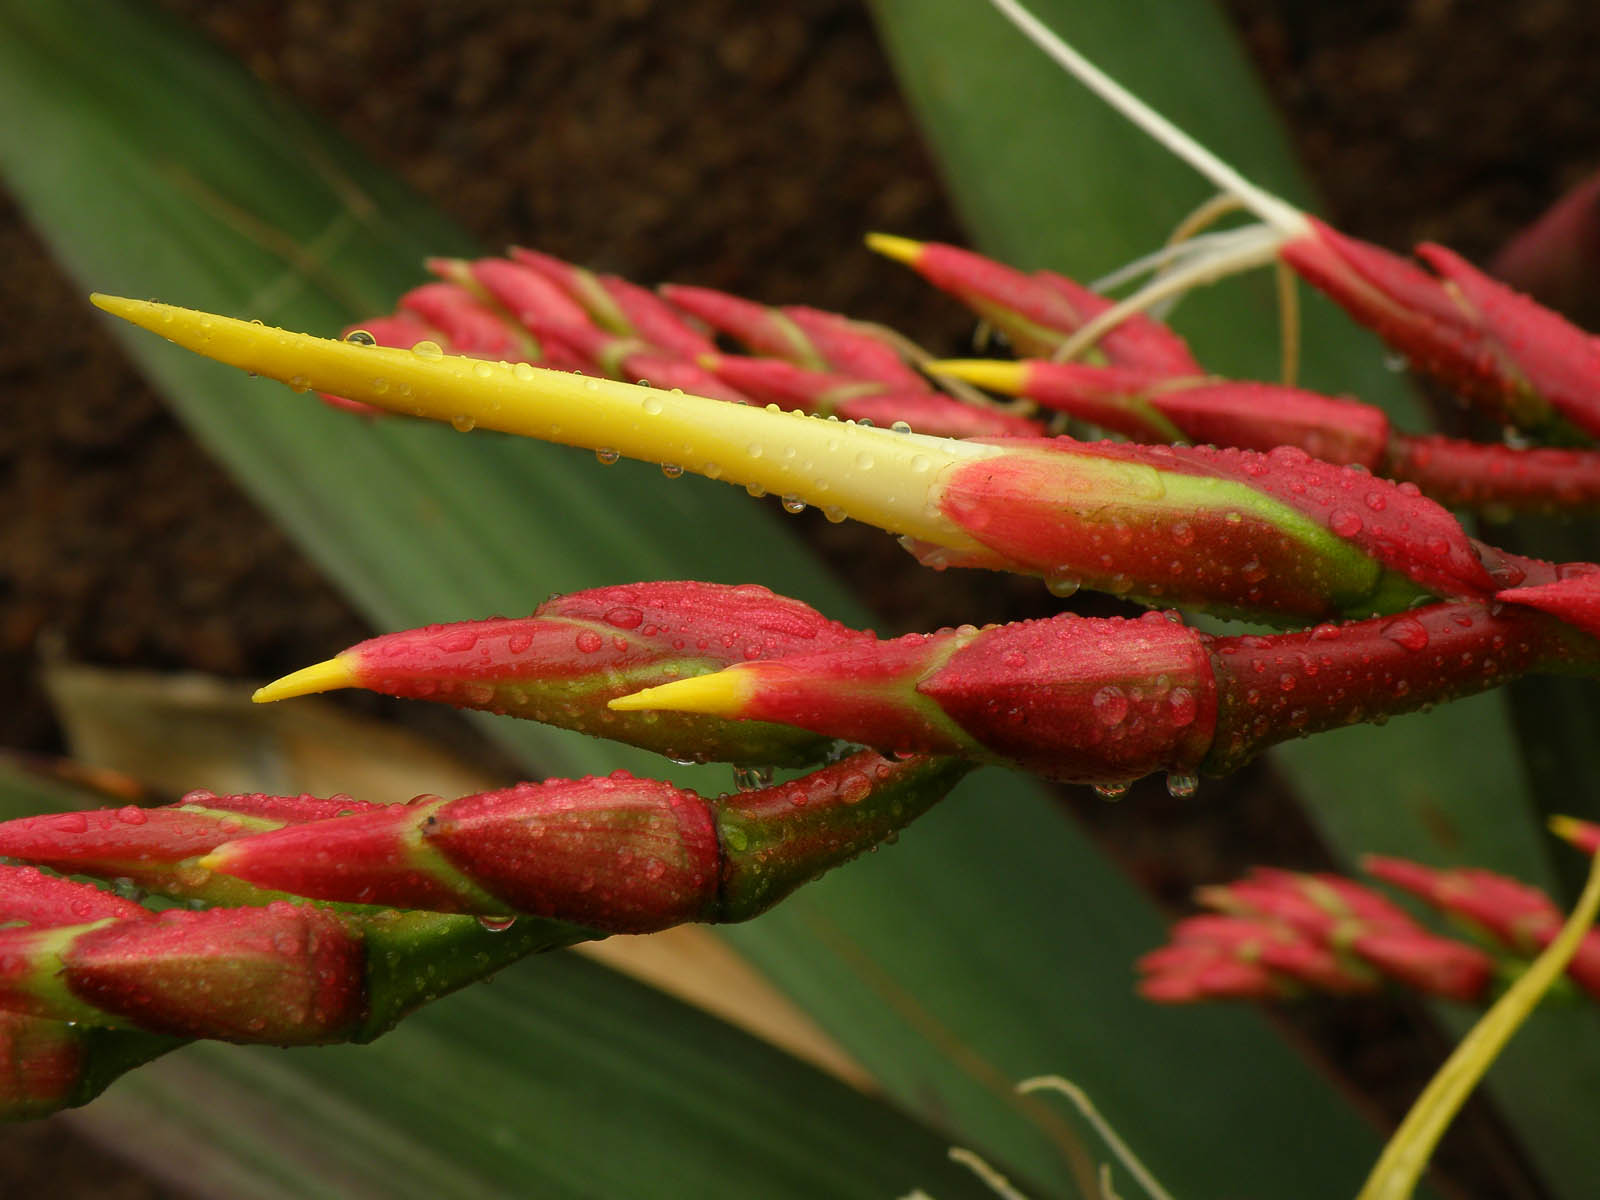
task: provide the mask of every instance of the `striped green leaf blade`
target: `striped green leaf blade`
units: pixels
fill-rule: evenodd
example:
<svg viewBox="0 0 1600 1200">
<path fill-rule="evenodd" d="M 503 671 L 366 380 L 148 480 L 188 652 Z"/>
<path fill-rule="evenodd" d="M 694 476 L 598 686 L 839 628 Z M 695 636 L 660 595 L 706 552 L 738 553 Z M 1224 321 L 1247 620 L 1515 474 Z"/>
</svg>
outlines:
<svg viewBox="0 0 1600 1200">
<path fill-rule="evenodd" d="M 1132 1002 L 1132 959 L 1161 940 L 1160 918 L 1030 784 L 989 772 L 892 851 L 842 871 L 732 937 L 745 953 L 795 996 L 879 1078 L 895 1101 L 1012 1168 L 1047 1194 L 1093 1194 L 1102 1146 L 1056 1107 L 1016 1099 L 1009 1086 L 1024 1075 L 1060 1071 L 1085 1086 L 1155 1172 L 1186 1196 L 1295 1194 L 1308 1174 L 1348 1193 L 1376 1153 L 1377 1139 L 1338 1095 L 1248 1012 L 1170 1013 Z M 57 7 L 0 3 L 0 100 L 30 123 L 0 129 L 0 169 L 83 287 L 165 298 L 321 332 L 389 306 L 424 254 L 467 251 L 462 236 L 312 122 L 256 88 L 238 68 L 138 6 L 107 1 Z M 189 424 L 382 627 L 526 609 L 548 592 L 660 576 L 760 581 L 854 622 L 864 615 L 768 514 L 735 492 L 618 467 L 603 472 L 586 456 L 436 427 L 360 421 L 199 362 L 139 334 L 127 342 Z M 483 1071 L 481 1009 L 445 1007 L 414 1019 L 374 1050 L 235 1057 L 208 1075 L 218 1110 L 271 1094 L 244 1128 L 230 1122 L 225 1161 L 242 1172 L 297 1154 L 303 1107 L 322 1125 L 406 1122 L 408 1147 L 442 1169 L 466 1154 L 471 1137 L 507 1138 L 496 1119 L 435 1132 L 375 1062 L 405 1063 L 414 1044 L 430 1078 Z M 496 1103 L 529 1123 L 571 1098 L 539 1083 L 544 1060 L 570 1061 L 561 1024 L 502 1039 L 493 1063 Z M 603 745 L 500 722 L 493 731 L 551 774 L 629 766 L 660 775 L 660 765 Z M 99 1121 L 167 1125 L 197 1139 L 205 1114 L 177 1103 L 186 1086 L 142 1092 L 132 1079 L 98 1102 Z M 545 989 L 588 985 L 549 960 L 526 963 L 493 986 L 536 1008 Z M 624 996 L 616 1020 L 670 1042 L 682 1020 Z M 343 1168 L 308 1159 L 307 1187 L 338 1188 Z M 787 1132 L 822 1158 L 835 1153 L 795 1113 Z M 374 1159 L 368 1167 L 401 1188 L 411 1168 Z M 647 1164 L 631 1194 L 660 1183 Z M 693 1103 L 688 1092 L 654 1099 L 666 1107 Z M 646 1093 L 612 1101 L 641 1112 Z M 203 1050 L 172 1061 L 213 1061 Z M 700 1151 L 723 1154 L 715 1136 Z"/>
<path fill-rule="evenodd" d="M 1147 252 L 1209 191 L 1206 184 L 1052 66 L 987 6 L 968 0 L 872 0 L 886 42 L 978 244 L 1009 260 L 1088 278 Z M 1441 865 L 1471 864 L 1496 869 L 1548 888 L 1556 882 L 1540 817 L 1558 798 L 1537 804 L 1530 794 L 1503 697 L 1488 696 L 1391 723 L 1325 735 L 1281 749 L 1275 757 L 1331 840 L 1353 862 L 1362 851 L 1399 855 Z M 1029 7 L 1091 59 L 1256 181 L 1301 204 L 1309 203 L 1287 147 L 1214 4 L 1164 0 L 1038 0 Z M 1493 1093 L 1552 1184 L 1573 1197 L 1592 1189 L 1593 1154 L 1589 1115 L 1600 1101 L 1600 1022 L 1583 1010 L 1542 1013 L 1517 1037 L 1490 1078 Z M 1172 322 L 1191 339 L 1202 361 L 1225 373 L 1272 379 L 1278 350 L 1270 279 L 1258 277 L 1199 292 L 1184 302 Z M 1380 402 L 1403 424 L 1420 429 L 1419 415 L 1373 340 L 1318 298 L 1304 313 L 1304 377 L 1309 386 Z M 1466 1019 L 1455 1012 L 1446 1021 L 1459 1030 Z M 1582 760 L 1565 768 L 1583 778 Z M 1561 773 L 1545 764 L 1546 780 Z"/>
</svg>

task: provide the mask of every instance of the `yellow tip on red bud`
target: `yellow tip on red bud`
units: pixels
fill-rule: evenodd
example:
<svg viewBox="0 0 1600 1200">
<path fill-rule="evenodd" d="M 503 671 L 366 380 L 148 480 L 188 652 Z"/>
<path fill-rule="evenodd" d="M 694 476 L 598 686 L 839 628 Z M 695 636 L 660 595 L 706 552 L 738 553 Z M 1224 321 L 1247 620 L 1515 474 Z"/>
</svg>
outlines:
<svg viewBox="0 0 1600 1200">
<path fill-rule="evenodd" d="M 931 375 L 954 377 L 990 391 L 1011 395 L 1023 395 L 1026 387 L 1029 368 L 1027 363 L 998 360 L 970 359 L 937 360 L 924 364 L 923 369 Z"/>
<path fill-rule="evenodd" d="M 1581 848 L 1585 848 L 1591 841 L 1592 826 L 1576 818 L 1556 813 L 1547 819 L 1547 827 L 1554 835 Z"/>
<path fill-rule="evenodd" d="M 358 686 L 353 664 L 347 656 L 342 655 L 293 672 L 258 689 L 253 693 L 252 702 L 266 703 L 289 698 L 345 688 Z"/>
<path fill-rule="evenodd" d="M 925 243 L 916 240 L 895 235 L 880 233 L 870 233 L 866 235 L 865 242 L 869 249 L 884 256 L 909 265 L 914 265 L 922 253 Z"/>
<path fill-rule="evenodd" d="M 737 666 L 713 673 L 678 680 L 613 699 L 609 703 L 610 709 L 622 711 L 654 710 L 686 712 L 736 718 L 744 712 L 753 690 L 749 671 Z"/>
<path fill-rule="evenodd" d="M 813 504 L 914 539 L 962 551 L 977 548 L 975 540 L 931 502 L 943 471 L 959 463 L 1004 453 L 999 447 L 829 420 L 533 367 L 444 354 L 427 342 L 412 350 L 346 343 L 154 302 L 95 295 L 96 306 L 206 357 L 288 384 L 297 391 L 315 390 L 414 416 L 565 443 L 602 453 L 664 463 L 783 497 L 791 506 Z"/>
</svg>

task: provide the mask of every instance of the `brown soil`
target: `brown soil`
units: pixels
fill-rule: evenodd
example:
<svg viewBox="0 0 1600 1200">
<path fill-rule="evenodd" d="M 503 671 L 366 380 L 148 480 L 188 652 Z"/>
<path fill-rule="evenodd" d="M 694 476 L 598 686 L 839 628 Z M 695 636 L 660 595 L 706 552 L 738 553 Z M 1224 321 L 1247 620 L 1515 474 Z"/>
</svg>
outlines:
<svg viewBox="0 0 1600 1200">
<path fill-rule="evenodd" d="M 961 239 L 861 11 L 847 0 L 794 0 L 775 9 L 731 0 L 521 5 L 493 3 L 328 5 L 307 0 L 162 0 L 273 84 L 324 116 L 491 246 L 519 241 L 645 281 L 685 278 L 777 302 L 801 301 L 893 322 L 935 344 L 958 345 L 967 328 L 948 303 L 859 251 L 862 230 L 884 228 Z M 0 537 L 0 669 L 14 683 L 3 698 L 4 746 L 50 753 L 59 738 L 33 676 L 41 647 L 94 663 L 269 677 L 365 636 L 363 623 L 185 435 L 85 312 L 82 301 L 0 196 L 0 239 L 10 336 L 0 343 L 0 378 L 17 402 L 0 434 L 0 475 L 10 499 Z M 1293 128 L 1336 224 L 1395 247 L 1430 237 L 1481 259 L 1596 163 L 1600 124 L 1593 68 L 1600 46 L 1600 11 L 1585 0 L 1544 0 L 1505 8 L 1426 0 L 1300 6 L 1289 0 L 1230 0 L 1229 6 Z M 1318 866 L 1322 852 L 1286 811 L 1266 771 L 1255 771 L 1203 810 L 1152 793 L 1087 816 L 1165 900 L 1176 902 L 1195 881 L 1229 877 L 1252 859 Z M 948 576 L 930 590 L 883 553 L 881 536 L 818 524 L 817 541 L 836 564 L 873 564 L 863 585 L 891 628 L 1042 612 L 1040 588 Z M 1376 1004 L 1317 1008 L 1299 1022 L 1388 1113 L 1402 1106 L 1437 1058 L 1414 1015 Z M 55 1195 L 167 1195 L 49 1124 L 0 1136 L 0 1177 L 8 1194 L 47 1173 Z M 1479 1112 L 1453 1149 L 1452 1170 L 1477 1195 L 1533 1196 L 1490 1116 Z"/>
</svg>

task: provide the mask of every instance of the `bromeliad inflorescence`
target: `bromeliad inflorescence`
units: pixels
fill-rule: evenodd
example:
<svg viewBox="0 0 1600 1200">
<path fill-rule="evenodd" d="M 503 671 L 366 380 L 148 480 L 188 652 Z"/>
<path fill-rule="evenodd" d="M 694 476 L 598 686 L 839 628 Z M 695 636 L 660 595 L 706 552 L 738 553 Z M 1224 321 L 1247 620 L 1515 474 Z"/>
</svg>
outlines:
<svg viewBox="0 0 1600 1200">
<path fill-rule="evenodd" d="M 1600 674 L 1600 565 L 1538 562 L 1477 541 L 1442 504 L 1570 509 L 1600 496 L 1596 341 L 1436 248 L 1423 253 L 1438 277 L 1251 192 L 1267 231 L 1215 236 L 1170 259 L 1180 284 L 1218 269 L 1218 256 L 1280 258 L 1462 394 L 1551 446 L 1512 449 L 1396 432 L 1376 409 L 1295 389 L 1212 379 L 1176 333 L 1053 272 L 1025 274 L 957 248 L 879 236 L 871 244 L 967 302 L 1029 359 L 1006 363 L 935 360 L 895 333 L 801 306 L 775 308 L 700 288 L 649 290 L 526 250 L 502 259 L 430 261 L 436 279 L 334 341 L 150 302 L 97 297 L 100 307 L 208 356 L 366 414 L 399 413 L 649 460 L 889 530 L 930 568 L 982 567 L 1039 576 L 1058 597 L 1096 588 L 1157 609 L 1133 618 L 1072 616 L 882 639 L 756 586 L 648 582 L 555 596 L 527 615 L 383 634 L 261 689 L 261 701 L 350 686 L 525 717 L 691 759 L 807 772 L 714 799 L 632 775 L 538 783 L 387 808 L 351 800 L 192 794 L 176 805 L 31 818 L 0 825 L 0 854 L 35 866 L 0 868 L 0 989 L 9 1067 L 0 1094 L 16 1116 L 85 1101 L 121 1071 L 193 1037 L 303 1044 L 372 1038 L 421 1002 L 535 951 L 608 934 L 752 917 L 819 873 L 891 837 L 982 761 L 1114 793 L 1156 771 L 1183 795 L 1281 740 L 1426 707 L 1534 673 Z M 1392 909 L 1333 883 L 1269 875 L 1213 896 L 1230 914 L 1190 928 L 1149 990 L 1169 998 L 1280 991 L 1286 978 L 1327 987 L 1369 986 L 1384 967 L 1457 995 L 1482 993 L 1486 960 L 1433 944 Z M 132 882 L 195 907 L 162 913 L 35 868 Z M 1226 636 L 1193 627 L 1178 610 L 1267 622 L 1283 632 Z M 1337 947 L 1306 942 L 1330 930 L 1315 901 L 1332 893 L 1350 910 Z M 1529 950 L 1556 936 L 1543 908 Z"/>
</svg>

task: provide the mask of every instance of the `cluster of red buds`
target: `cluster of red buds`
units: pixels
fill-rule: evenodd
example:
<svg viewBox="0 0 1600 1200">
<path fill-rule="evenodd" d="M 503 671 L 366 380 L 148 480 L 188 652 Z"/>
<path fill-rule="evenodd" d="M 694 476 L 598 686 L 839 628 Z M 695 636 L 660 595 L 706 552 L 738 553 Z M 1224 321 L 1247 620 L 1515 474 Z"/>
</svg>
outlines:
<svg viewBox="0 0 1600 1200">
<path fill-rule="evenodd" d="M 532 252 L 428 264 L 438 279 L 403 296 L 397 310 L 326 340 L 159 304 L 98 297 L 99 306 L 203 354 L 368 414 L 388 412 L 551 440 L 722 480 L 891 531 L 926 566 L 1001 569 L 1039 577 L 1061 598 L 1088 586 L 1152 607 L 1142 617 L 1056 618 L 881 639 L 763 589 L 677 581 L 608 587 L 550 599 L 529 615 L 384 634 L 263 688 L 259 700 L 351 687 L 524 717 L 744 771 L 741 790 L 714 799 L 623 773 L 387 807 L 335 799 L 192 795 L 173 806 L 59 814 L 0 824 L 0 855 L 23 863 L 0 878 L 0 1107 L 23 1116 L 86 1100 L 126 1068 L 194 1037 L 307 1044 L 374 1037 L 418 1004 L 540 949 L 612 934 L 755 916 L 805 881 L 887 839 L 942 797 L 974 763 L 996 763 L 1115 794 L 1156 771 L 1181 795 L 1282 740 L 1423 708 L 1534 673 L 1600 673 L 1600 565 L 1542 563 L 1477 541 L 1442 504 L 1567 509 L 1600 497 L 1600 343 L 1436 247 L 1419 252 L 1437 275 L 1271 204 L 1272 252 L 1428 371 L 1546 446 L 1518 448 L 1404 434 L 1359 402 L 1209 377 L 1180 337 L 1151 317 L 1050 272 L 1024 273 L 958 248 L 878 235 L 870 243 L 966 302 L 1028 359 L 1010 362 L 937 361 L 894 332 L 802 306 L 771 307 L 699 287 L 646 288 Z M 1495 965 L 1482 951 L 1430 935 L 1386 899 L 1343 879 L 1266 872 L 1203 897 L 1221 913 L 1182 924 L 1175 945 L 1146 959 L 1146 993 L 1161 999 L 1371 988 L 1386 976 L 1463 1000 L 1481 998 Z M 1511 954 L 1531 954 L 1561 925 L 1550 902 L 1506 881 L 1378 859 L 1372 871 L 1495 934 Z M 1231 637 L 1200 631 L 1166 606 L 1265 621 L 1285 632 Z M 124 881 L 178 905 L 164 912 L 36 869 Z M 1086 441 L 1055 434 L 1066 420 L 1125 440 Z M 1594 948 L 1584 947 L 1573 973 L 1592 987 Z M 784 784 L 763 782 L 773 765 L 807 772 Z"/>
<path fill-rule="evenodd" d="M 1195 899 L 1214 912 L 1182 919 L 1173 927 L 1170 943 L 1140 959 L 1140 993 L 1150 999 L 1170 1004 L 1219 999 L 1270 999 L 1312 992 L 1339 994 L 1373 991 L 1388 983 L 1473 1005 L 1486 1002 L 1496 981 L 1519 973 L 1560 934 L 1566 916 L 1544 892 L 1505 876 L 1478 868 L 1437 869 L 1397 857 L 1367 856 L 1361 865 L 1369 875 L 1410 895 L 1466 928 L 1477 944 L 1435 935 L 1374 889 L 1342 876 L 1259 868 L 1237 883 L 1199 888 Z M 1587 996 L 1600 1000 L 1600 930 L 1590 929 L 1565 967 L 1568 978 Z M 1600 849 L 1600 826 L 1563 818 L 1558 832 L 1589 855 Z"/>
</svg>

